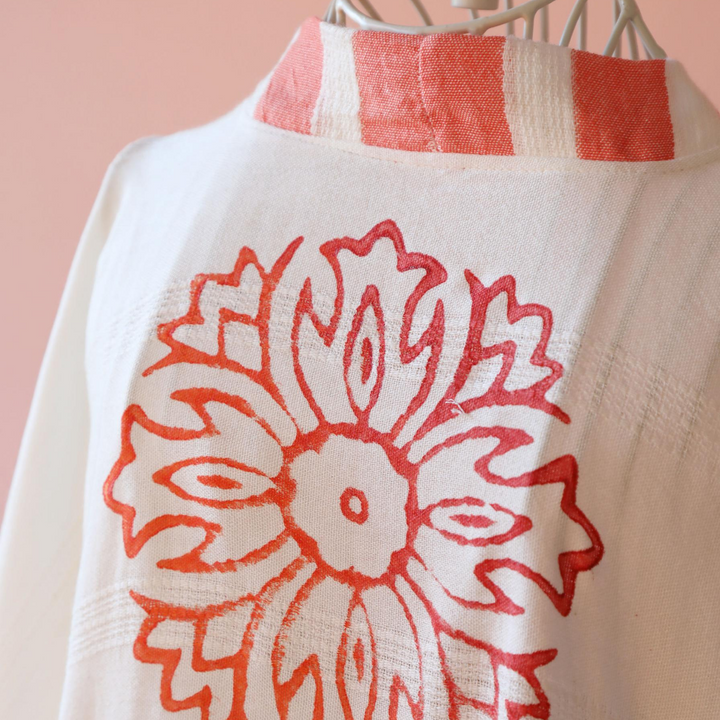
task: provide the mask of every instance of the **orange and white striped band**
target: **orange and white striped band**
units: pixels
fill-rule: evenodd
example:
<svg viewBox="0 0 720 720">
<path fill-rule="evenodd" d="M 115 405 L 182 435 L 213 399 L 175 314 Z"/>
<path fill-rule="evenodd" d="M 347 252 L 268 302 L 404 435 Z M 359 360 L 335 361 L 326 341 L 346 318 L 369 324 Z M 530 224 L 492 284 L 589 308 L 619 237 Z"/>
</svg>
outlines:
<svg viewBox="0 0 720 720">
<path fill-rule="evenodd" d="M 512 37 L 437 34 L 423 37 L 342 28 L 310 17 L 303 25 L 275 70 L 255 109 L 256 120 L 299 133 L 406 151 L 575 158 L 605 161 L 662 161 L 695 154 L 720 145 L 720 115 L 690 79 L 682 65 L 674 60 L 628 60 Z"/>
</svg>

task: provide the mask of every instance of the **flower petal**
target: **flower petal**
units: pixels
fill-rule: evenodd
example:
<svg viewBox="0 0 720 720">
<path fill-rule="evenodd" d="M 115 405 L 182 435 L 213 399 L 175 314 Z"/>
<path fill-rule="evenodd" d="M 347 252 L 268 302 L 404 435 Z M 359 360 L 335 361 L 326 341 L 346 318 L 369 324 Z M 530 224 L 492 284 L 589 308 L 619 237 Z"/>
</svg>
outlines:
<svg viewBox="0 0 720 720">
<path fill-rule="evenodd" d="M 555 650 L 525 655 L 510 655 L 490 646 L 485 646 L 459 634 L 442 634 L 442 641 L 445 657 L 453 678 L 453 685 L 459 705 L 466 708 L 472 708 L 481 713 L 479 717 L 496 718 L 500 720 L 519 720 L 523 718 L 537 718 L 545 720 L 549 719 L 550 705 L 536 675 L 537 668 L 550 662 L 557 655 Z"/>
<path fill-rule="evenodd" d="M 151 599 L 133 594 L 136 600 L 148 614 L 135 643 L 135 657 L 142 662 L 162 665 L 161 700 L 164 709 L 175 712 L 185 709 L 200 708 L 203 720 L 211 720 L 237 716 L 239 709 L 250 706 L 244 702 L 255 697 L 254 692 L 248 693 L 248 680 L 252 673 L 255 680 L 269 658 L 267 631 L 273 626 L 263 622 L 263 612 L 274 602 L 283 602 L 293 590 L 303 587 L 302 561 L 294 561 L 267 582 L 257 598 L 249 596 L 222 607 L 213 606 L 195 609 L 163 606 Z M 256 641 L 262 650 L 250 669 L 249 656 Z M 261 706 L 264 718 L 269 711 L 264 687 Z M 239 687 L 240 693 L 227 692 L 230 687 Z M 271 620 L 278 616 L 271 612 Z"/>
<path fill-rule="evenodd" d="M 289 262 L 302 242 L 302 238 L 298 238 L 288 246 L 270 271 L 266 271 L 260 264 L 254 251 L 246 246 L 241 249 L 233 269 L 230 273 L 198 274 L 193 280 L 190 293 L 190 306 L 186 314 L 158 327 L 158 337 L 171 351 L 162 359 L 144 371 L 145 377 L 160 368 L 180 363 L 200 364 L 210 367 L 221 367 L 249 377 L 259 384 L 285 409 L 285 403 L 270 372 L 269 337 L 269 321 L 272 295 Z"/>
<path fill-rule="evenodd" d="M 191 500 L 210 507 L 239 509 L 247 506 L 261 504 L 266 496 L 267 491 L 275 487 L 263 472 L 229 458 L 219 458 L 211 456 L 203 456 L 178 461 L 156 471 L 153 475 L 153 481 L 166 487 L 182 499 Z"/>
<path fill-rule="evenodd" d="M 452 701 L 453 717 L 501 718 L 511 720 L 527 717 L 548 719 L 550 705 L 536 675 L 536 669 L 554 660 L 558 651 L 554 649 L 521 650 L 521 646 L 536 644 L 539 628 L 545 624 L 522 616 L 499 615 L 466 607 L 452 600 L 437 587 L 437 583 L 419 562 L 411 560 L 408 566 L 407 581 L 428 609 L 441 644 L 443 670 Z M 491 632 L 478 631 L 483 618 Z M 475 635 L 468 633 L 466 627 L 471 628 Z M 487 640 L 493 634 L 495 642 Z"/>
<path fill-rule="evenodd" d="M 419 559 L 412 559 L 408 562 L 407 573 L 408 581 L 418 595 L 424 598 L 437 628 L 459 632 L 467 637 L 490 646 L 498 647 L 509 653 L 522 654 L 537 652 L 546 648 L 548 640 L 539 629 L 549 626 L 555 610 L 536 602 L 530 603 L 524 613 L 518 614 L 499 613 L 487 610 L 495 598 L 471 575 L 467 580 L 467 586 L 458 583 L 455 587 L 442 572 L 439 578 Z M 476 587 L 480 588 L 479 592 L 475 592 Z"/>
<path fill-rule="evenodd" d="M 287 717 L 296 703 L 306 708 L 298 695 L 309 682 L 314 686 L 314 717 L 339 718 L 343 716 L 340 689 L 337 684 L 336 658 L 345 630 L 345 621 L 353 592 L 351 588 L 317 571 L 302 587 L 289 606 L 275 640 L 272 653 L 273 681 L 277 705 L 281 718 Z"/>
<path fill-rule="evenodd" d="M 200 708 L 202 720 L 224 720 L 232 713 L 233 695 L 227 691 L 242 662 L 240 651 L 240 640 L 250 620 L 254 603 L 251 598 L 241 599 L 223 608 L 214 607 L 195 609 L 168 607 L 134 594 L 135 599 L 147 614 L 134 645 L 134 656 L 143 663 L 160 665 L 162 669 L 160 696 L 162 707 L 172 712 L 194 708 Z M 219 643 L 218 630 L 222 626 L 227 633 Z"/>
<path fill-rule="evenodd" d="M 269 707 L 268 694 L 274 686 L 275 673 L 272 662 L 272 649 L 276 638 L 281 630 L 286 613 L 293 600 L 314 574 L 316 566 L 302 558 L 300 558 L 271 580 L 258 596 L 252 611 L 251 620 L 244 635 L 240 655 L 241 660 L 235 678 L 234 709 L 241 718 L 243 710 L 250 717 L 275 717 L 274 708 Z"/>
<path fill-rule="evenodd" d="M 492 545 L 499 545 L 512 540 L 532 528 L 532 521 L 526 515 L 519 515 L 497 503 L 489 503 L 477 498 L 468 497 L 459 499 L 448 499 L 429 507 L 426 512 L 428 526 L 440 532 L 444 537 L 462 545 L 471 545 L 481 547 Z"/>
<path fill-rule="evenodd" d="M 213 608 L 220 609 L 229 607 L 239 599 L 257 595 L 263 587 L 300 556 L 299 548 L 294 541 L 281 534 L 267 543 L 258 551 L 234 563 L 232 571 L 213 573 L 206 572 L 195 575 L 190 583 L 186 573 L 160 566 L 143 552 L 137 561 L 136 571 L 139 579 L 133 582 L 133 591 L 137 598 L 143 598 L 155 606 L 168 608 L 203 609 Z"/>
<path fill-rule="evenodd" d="M 418 493 L 422 507 L 423 487 L 431 485 L 433 478 L 444 477 L 452 478 L 445 489 L 451 496 L 455 489 L 473 495 L 447 499 L 424 508 L 423 522 L 435 537 L 419 532 L 415 549 L 427 566 L 443 583 L 451 594 L 496 612 L 521 614 L 528 604 L 527 590 L 517 583 L 521 577 L 535 584 L 564 616 L 570 612 L 578 573 L 594 567 L 602 557 L 603 547 L 598 533 L 576 504 L 578 473 L 575 457 L 567 455 L 517 477 L 503 478 L 489 470 L 493 458 L 501 456 L 524 442 L 521 432 L 505 428 L 476 428 L 452 439 L 422 466 L 418 480 Z M 492 451 L 479 457 L 472 449 L 476 441 L 484 442 L 489 436 L 499 440 Z M 486 528 L 470 527 L 481 508 L 483 517 L 494 523 Z M 453 507 L 475 508 L 472 513 L 454 513 Z M 455 562 L 447 563 L 448 556 L 455 556 Z M 488 591 L 494 600 L 488 602 Z"/>
<path fill-rule="evenodd" d="M 546 395 L 563 374 L 563 365 L 545 355 L 552 330 L 552 313 L 548 308 L 538 304 L 521 304 L 517 301 L 515 283 L 513 276 L 504 276 L 487 288 L 469 271 L 465 272 L 472 300 L 472 311 L 464 353 L 453 379 L 444 396 L 415 435 L 414 440 L 419 440 L 435 428 L 456 416 L 458 412 L 469 413 L 480 408 L 512 406 L 521 406 L 540 410 L 566 423 L 570 418 L 559 407 L 548 400 Z M 529 321 L 536 330 L 531 350 L 520 333 L 506 332 Z M 485 369 L 478 378 L 477 369 Z M 498 319 L 499 308 L 504 316 Z M 495 301 L 504 295 L 500 304 Z"/>
<path fill-rule="evenodd" d="M 253 326 L 253 318 L 257 317 L 262 286 L 262 272 L 253 254 L 245 250 L 241 254 L 243 267 L 235 278 L 230 275 L 200 275 L 195 278 L 191 293 L 191 306 L 196 298 L 197 313 L 194 317 L 203 321 L 195 323 L 186 313 L 182 322 L 176 321 L 161 327 L 161 337 L 174 342 L 176 348 L 183 345 L 214 358 L 221 354 L 246 367 L 259 369 L 261 354 L 257 331 Z M 254 335 L 247 335 L 245 339 L 252 342 L 242 342 L 241 330 L 250 331 L 254 329 Z"/>
<path fill-rule="evenodd" d="M 223 700 L 213 700 L 222 696 L 216 685 L 214 693 L 212 688 L 218 681 L 222 687 L 224 678 L 214 678 L 204 674 L 200 676 L 192 670 L 193 647 L 198 619 L 189 619 L 180 621 L 153 614 L 150 614 L 141 629 L 134 646 L 134 656 L 143 663 L 161 665 L 163 669 L 160 691 L 160 700 L 163 708 L 170 712 L 200 708 L 202 720 L 208 720 L 221 717 L 220 713 L 214 713 L 215 705 Z M 222 674 L 233 675 L 227 672 Z"/>
<path fill-rule="evenodd" d="M 377 287 L 369 285 L 365 291 L 355 315 L 346 342 L 343 361 L 345 386 L 352 409 L 358 419 L 366 418 L 376 404 L 382 385 L 385 366 L 385 331 L 384 320 Z"/>
<path fill-rule="evenodd" d="M 451 698 L 449 694 L 448 669 L 443 657 L 433 610 L 427 603 L 426 598 L 419 595 L 407 578 L 400 576 L 395 580 L 395 590 L 408 611 L 417 634 L 422 674 L 424 704 L 427 712 L 431 709 L 439 718 L 452 717 Z"/>
<path fill-rule="evenodd" d="M 233 564 L 277 537 L 284 529 L 280 512 L 275 505 L 279 491 L 267 485 L 267 476 L 278 473 L 282 460 L 282 452 L 270 427 L 257 417 L 244 399 L 211 389 L 191 388 L 174 392 L 171 397 L 190 406 L 200 422 L 190 429 L 155 422 L 137 405 L 131 405 L 123 415 L 122 452 L 105 484 L 105 503 L 123 518 L 124 543 L 128 557 L 135 558 L 148 541 L 161 533 L 173 530 L 174 542 L 161 544 L 165 554 L 170 546 L 174 549 L 171 557 L 159 557 L 159 566 L 187 572 L 203 572 L 233 569 Z M 219 499 L 216 495 L 225 491 L 217 489 L 215 499 L 204 498 L 175 481 L 181 467 L 188 475 L 200 460 L 207 466 L 245 468 L 254 480 L 240 497 Z M 217 557 L 220 543 L 234 553 L 226 557 Z M 209 560 L 203 555 L 216 540 L 215 557 Z M 166 464 L 159 468 L 154 464 L 161 457 Z M 164 416 L 178 403 L 169 403 Z M 193 482 L 193 489 L 203 487 L 201 482 Z"/>
<path fill-rule="evenodd" d="M 362 602 L 367 609 L 369 621 L 375 640 L 378 681 L 374 716 L 379 718 L 410 717 L 414 720 L 422 717 L 425 703 L 423 688 L 423 676 L 420 643 L 417 629 L 408 605 L 394 589 L 384 585 L 378 585 L 362 592 Z"/>
<path fill-rule="evenodd" d="M 475 647 L 451 635 L 442 632 L 441 641 L 444 657 L 449 669 L 455 690 L 461 696 L 462 701 L 471 700 L 476 709 L 485 709 L 489 714 L 493 713 L 497 693 L 495 668 L 492 655 L 485 649 L 481 647 Z"/>
<path fill-rule="evenodd" d="M 347 383 L 351 404 L 373 413 L 371 425 L 396 437 L 408 420 L 424 402 L 431 390 L 442 346 L 444 319 L 442 302 L 436 301 L 429 325 L 416 328 L 416 309 L 428 292 L 446 280 L 446 271 L 436 260 L 420 253 L 407 253 L 401 233 L 394 222 L 388 220 L 378 225 L 360 239 L 342 238 L 323 244 L 320 249 L 330 265 L 335 281 L 333 306 L 328 321 L 321 320 L 322 293 L 316 292 L 310 277 L 305 280 L 296 308 L 291 343 L 296 377 L 304 398 L 319 422 L 340 422 L 344 420 L 331 414 L 340 412 L 341 403 L 334 396 L 323 397 L 322 388 L 327 386 L 327 375 L 345 359 L 348 369 L 355 361 L 360 382 Z M 377 326 L 377 343 L 370 339 L 371 347 L 361 339 L 358 348 L 352 334 L 363 337 L 359 330 L 369 305 L 373 308 Z M 392 333 L 386 322 L 387 311 L 380 302 L 386 294 L 393 297 L 406 297 L 400 320 L 392 325 Z M 382 361 L 387 368 L 390 357 L 402 370 L 397 374 L 407 396 L 400 404 L 397 382 L 381 375 Z M 372 283 L 366 283 L 361 260 L 373 254 L 372 267 L 392 268 L 396 271 L 372 276 Z M 365 404 L 358 386 L 362 386 L 363 364 L 374 381 Z M 405 367 L 418 363 L 417 382 L 409 382 Z M 317 367 L 318 359 L 326 369 L 324 376 Z M 379 340 L 383 335 L 385 339 L 384 351 Z M 320 343 L 309 332 L 311 327 Z M 346 378 L 353 374 L 347 369 Z"/>
<path fill-rule="evenodd" d="M 353 720 L 362 720 L 367 717 L 372 717 L 377 694 L 377 658 L 375 640 L 366 609 L 357 595 L 350 604 L 344 630 L 338 650 L 337 661 L 336 680 L 344 717 Z"/>
</svg>

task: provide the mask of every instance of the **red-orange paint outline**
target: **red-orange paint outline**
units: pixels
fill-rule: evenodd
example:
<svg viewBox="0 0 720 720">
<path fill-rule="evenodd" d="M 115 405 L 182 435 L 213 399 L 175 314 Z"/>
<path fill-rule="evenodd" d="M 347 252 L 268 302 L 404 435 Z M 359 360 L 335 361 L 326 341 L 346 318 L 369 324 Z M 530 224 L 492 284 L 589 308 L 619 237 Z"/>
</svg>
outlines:
<svg viewBox="0 0 720 720">
<path fill-rule="evenodd" d="M 464 272 L 472 304 L 466 344 L 452 381 L 410 441 L 401 447 L 395 442 L 409 419 L 424 405 L 434 384 L 444 340 L 444 307 L 442 297 L 435 298 L 432 318 L 414 345 L 408 340 L 420 299 L 446 282 L 447 272 L 437 260 L 421 253 L 408 252 L 398 226 L 388 219 L 359 239 L 345 237 L 322 244 L 319 249 L 335 278 L 335 295 L 331 319 L 325 324 L 314 309 L 312 285 L 308 277 L 299 291 L 290 336 L 295 380 L 318 421 L 314 429 L 302 433 L 271 373 L 270 318 L 273 294 L 303 239 L 290 243 L 270 271 L 263 270 L 253 250 L 243 247 L 230 274 L 199 274 L 191 283 L 189 312 L 158 327 L 157 338 L 169 348 L 168 354 L 143 372 L 144 377 L 178 362 L 220 368 L 241 374 L 265 390 L 296 426 L 296 440 L 284 448 L 269 423 L 243 397 L 200 386 L 169 391 L 168 399 L 187 404 L 203 423 L 200 429 L 175 428 L 152 421 L 138 403 L 128 406 L 121 420 L 121 452 L 104 485 L 105 504 L 121 517 L 123 542 L 128 559 L 135 558 L 151 538 L 172 527 L 202 528 L 206 536 L 190 552 L 158 561 L 157 568 L 185 573 L 233 572 L 268 559 L 289 542 L 296 543 L 301 555 L 266 582 L 259 592 L 216 605 L 193 608 L 174 606 L 132 591 L 131 596 L 147 614 L 134 645 L 134 656 L 142 662 L 162 665 L 160 702 L 169 711 L 200 707 L 202 720 L 209 720 L 213 693 L 207 685 L 189 698 L 172 697 L 172 682 L 184 649 L 153 648 L 148 640 L 154 629 L 167 619 L 193 624 L 192 669 L 199 673 L 231 668 L 235 680 L 229 720 L 247 720 L 244 705 L 255 634 L 271 600 L 305 568 L 315 568 L 293 597 L 273 643 L 271 660 L 276 705 L 283 719 L 295 694 L 310 676 L 315 684 L 314 720 L 336 720 L 323 715 L 323 680 L 317 655 L 310 654 L 283 683 L 279 680 L 287 633 L 312 589 L 325 580 L 345 583 L 354 589 L 336 659 L 334 678 L 346 720 L 353 717 L 344 676 L 351 651 L 358 675 L 371 672 L 370 693 L 363 720 L 372 719 L 378 700 L 378 648 L 362 595 L 369 588 L 383 586 L 395 594 L 407 619 L 418 659 L 420 686 L 415 695 L 397 674 L 389 687 L 390 719 L 395 717 L 404 694 L 414 720 L 424 717 L 423 655 L 417 623 L 396 581 L 402 577 L 425 608 L 433 626 L 452 720 L 465 704 L 481 709 L 495 719 L 499 712 L 498 668 L 504 666 L 521 675 L 536 692 L 537 704 L 506 703 L 509 720 L 549 717 L 550 705 L 535 671 L 553 660 L 558 651 L 552 649 L 526 654 L 510 654 L 458 631 L 445 620 L 405 568 L 412 557 L 433 574 L 413 545 L 420 528 L 426 528 L 459 545 L 503 545 L 533 527 L 530 518 L 489 502 L 494 511 L 514 517 L 510 530 L 489 537 L 470 538 L 434 526 L 430 516 L 438 507 L 483 506 L 482 482 L 520 489 L 556 483 L 564 486 L 560 506 L 568 519 L 582 526 L 591 547 L 561 553 L 557 558 L 563 587 L 558 590 L 537 571 L 509 557 L 482 560 L 471 571 L 495 599 L 490 604 L 446 594 L 462 607 L 514 616 L 524 613 L 489 576 L 500 567 L 515 571 L 539 587 L 562 616 L 570 613 L 578 574 L 599 564 L 604 549 L 597 531 L 577 505 L 578 466 L 571 454 L 515 478 L 500 477 L 488 469 L 493 459 L 534 440 L 523 430 L 503 427 L 476 427 L 448 438 L 426 452 L 418 463 L 408 460 L 411 444 L 454 417 L 458 408 L 466 413 L 490 406 L 527 406 L 568 424 L 569 416 L 545 396 L 562 375 L 563 367 L 545 354 L 552 329 L 552 313 L 544 305 L 518 303 L 514 277 L 507 275 L 486 287 L 471 271 Z M 171 480 L 180 468 L 213 463 L 265 477 L 261 471 L 231 457 L 195 456 L 163 466 L 152 474 L 152 480 L 186 502 L 224 511 L 275 503 L 285 520 L 285 531 L 241 558 L 212 563 L 203 560 L 203 553 L 223 531 L 223 526 L 192 514 L 162 514 L 136 529 L 136 508 L 115 498 L 114 489 L 124 470 L 137 459 L 131 435 L 135 426 L 164 440 L 182 442 L 219 434 L 206 405 L 221 402 L 257 424 L 283 451 L 283 468 L 265 491 L 239 499 L 214 500 L 192 495 Z M 295 524 L 290 507 L 296 488 L 288 468 L 301 453 L 318 450 L 331 436 L 339 436 L 381 447 L 393 468 L 408 484 L 406 545 L 392 555 L 385 574 L 372 579 L 353 569 L 339 571 L 324 560 L 316 541 Z M 387 433 L 370 426 L 370 413 L 379 400 L 385 371 L 386 331 L 380 288 L 368 283 L 354 312 L 342 353 L 344 388 L 356 421 L 343 423 L 328 422 L 305 377 L 300 356 L 299 328 L 306 317 L 326 347 L 335 343 L 347 296 L 339 256 L 343 251 L 364 258 L 383 239 L 392 242 L 398 273 L 419 269 L 424 274 L 405 302 L 398 342 L 400 361 L 408 365 L 428 350 L 420 387 Z M 495 438 L 498 445 L 474 462 L 478 483 L 464 499 L 449 498 L 419 510 L 416 496 L 419 467 L 449 448 L 480 438 Z M 216 353 L 211 355 L 175 338 L 179 326 L 205 324 L 199 301 L 208 282 L 239 288 L 244 271 L 252 266 L 262 282 L 257 313 L 253 316 L 220 309 Z M 487 347 L 481 343 L 489 304 L 503 292 L 507 297 L 507 320 L 511 324 L 528 317 L 539 317 L 543 326 L 530 362 L 551 372 L 528 388 L 509 390 L 504 385 L 514 364 L 516 347 L 512 340 Z M 489 704 L 464 696 L 455 682 L 440 638 L 446 636 L 489 653 L 495 677 L 496 702 Z M 211 661 L 203 657 L 202 648 L 210 619 L 248 603 L 253 609 L 238 651 L 229 657 Z M 247 367 L 225 353 L 225 329 L 232 322 L 256 328 L 261 350 L 260 370 Z M 474 366 L 493 357 L 501 357 L 501 370 L 483 395 L 457 402 Z M 370 663 L 359 668 L 356 651 L 347 647 L 352 613 L 359 607 L 368 625 Z M 349 367 L 359 356 L 361 385 L 367 383 L 375 369 L 375 379 L 364 408 L 353 397 Z M 222 490 L 238 490 L 238 483 L 219 474 L 199 477 L 200 483 Z M 375 315 L 377 345 L 364 336 L 358 353 L 356 347 L 367 311 Z"/>
</svg>

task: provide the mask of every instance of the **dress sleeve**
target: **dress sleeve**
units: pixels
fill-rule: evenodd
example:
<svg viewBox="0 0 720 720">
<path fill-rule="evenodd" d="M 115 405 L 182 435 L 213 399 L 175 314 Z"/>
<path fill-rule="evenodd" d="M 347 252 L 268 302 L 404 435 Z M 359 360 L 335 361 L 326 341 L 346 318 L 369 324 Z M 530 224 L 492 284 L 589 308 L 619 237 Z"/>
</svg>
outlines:
<svg viewBox="0 0 720 720">
<path fill-rule="evenodd" d="M 83 498 L 89 429 L 89 417 L 84 360 L 86 324 L 97 262 L 112 226 L 122 189 L 122 165 L 142 140 L 129 145 L 117 155 L 107 170 L 78 245 L 71 266 L 40 369 L 0 531 L 0 717 L 18 720 L 47 720 L 57 718 L 65 672 L 68 639 L 77 572 L 80 558 L 83 517 Z"/>
</svg>

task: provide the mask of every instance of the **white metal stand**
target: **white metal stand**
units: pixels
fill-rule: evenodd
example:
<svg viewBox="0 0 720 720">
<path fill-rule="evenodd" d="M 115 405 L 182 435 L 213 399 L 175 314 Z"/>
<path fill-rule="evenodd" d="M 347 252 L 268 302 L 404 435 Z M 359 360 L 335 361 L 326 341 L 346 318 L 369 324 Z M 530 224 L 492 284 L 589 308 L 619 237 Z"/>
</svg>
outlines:
<svg viewBox="0 0 720 720">
<path fill-rule="evenodd" d="M 505 25 L 509 34 L 515 34 L 515 22 L 521 19 L 524 23 L 524 38 L 533 39 L 536 17 L 539 13 L 540 38 L 547 43 L 549 36 L 549 6 L 556 0 L 527 0 L 515 6 L 513 0 L 504 0 L 504 8 L 498 11 L 500 0 L 452 0 L 452 6 L 468 9 L 471 18 L 463 22 L 435 26 L 422 0 L 410 0 L 416 9 L 423 24 L 416 26 L 398 25 L 384 22 L 370 0 L 333 0 L 325 16 L 326 21 L 343 25 L 348 17 L 362 29 L 420 35 L 439 33 L 464 33 L 483 35 L 492 28 Z M 610 0 L 614 14 L 614 25 L 603 54 L 621 56 L 623 51 L 622 36 L 626 35 L 629 54 L 632 59 L 638 59 L 639 55 L 637 36 L 641 39 L 648 59 L 666 58 L 666 53 L 655 40 L 643 19 L 636 0 Z M 568 18 L 559 45 L 568 46 L 577 29 L 577 44 L 580 49 L 587 49 L 587 11 L 588 0 L 576 0 Z M 492 11 L 490 15 L 480 16 L 478 11 Z"/>
</svg>

